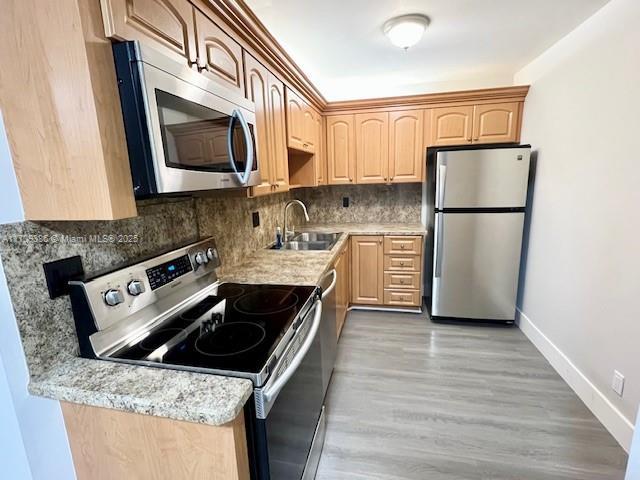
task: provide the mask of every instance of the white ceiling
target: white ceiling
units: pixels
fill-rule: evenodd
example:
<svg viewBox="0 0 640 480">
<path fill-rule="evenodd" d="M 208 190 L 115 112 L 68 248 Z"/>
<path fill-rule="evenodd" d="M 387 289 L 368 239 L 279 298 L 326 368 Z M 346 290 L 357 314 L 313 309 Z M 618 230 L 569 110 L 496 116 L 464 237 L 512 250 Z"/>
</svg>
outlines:
<svg viewBox="0 0 640 480">
<path fill-rule="evenodd" d="M 245 0 L 270 31 L 329 101 L 389 96 L 512 85 L 515 73 L 594 13 L 610 0 Z M 381 31 L 383 23 L 391 17 L 409 13 L 422 13 L 431 17 L 431 23 L 420 43 L 406 52 L 392 45 Z"/>
</svg>

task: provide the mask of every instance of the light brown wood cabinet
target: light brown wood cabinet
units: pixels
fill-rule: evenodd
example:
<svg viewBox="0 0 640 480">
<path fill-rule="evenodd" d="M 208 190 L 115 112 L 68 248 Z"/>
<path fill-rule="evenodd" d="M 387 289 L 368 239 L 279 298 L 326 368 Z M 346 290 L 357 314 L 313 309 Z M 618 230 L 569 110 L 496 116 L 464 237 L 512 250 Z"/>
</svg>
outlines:
<svg viewBox="0 0 640 480">
<path fill-rule="evenodd" d="M 272 179 L 276 191 L 287 191 L 289 188 L 289 175 L 286 139 L 285 89 L 284 84 L 272 73 L 268 71 L 268 99 L 269 115 L 268 125 L 270 126 L 271 154 L 269 161 L 271 167 Z"/>
<path fill-rule="evenodd" d="M 473 128 L 473 143 L 506 143 L 518 141 L 519 119 L 519 104 L 516 102 L 508 103 L 477 105 L 474 107 Z"/>
<path fill-rule="evenodd" d="M 422 300 L 422 252 L 423 236 L 371 236 L 363 235 L 351 237 L 351 271 L 352 279 L 351 302 L 358 305 L 380 305 L 389 306 L 420 307 Z"/>
<path fill-rule="evenodd" d="M 422 182 L 423 173 L 426 156 L 426 152 L 423 140 L 423 110 L 408 110 L 389 113 L 389 174 L 391 183 L 399 183 Z"/>
<path fill-rule="evenodd" d="M 253 57 L 245 52 L 244 58 L 247 94 L 247 98 L 255 103 L 256 125 L 256 145 L 259 170 L 261 175 L 261 184 L 251 188 L 250 196 L 258 196 L 273 193 L 277 191 L 286 191 L 288 187 L 288 167 L 284 133 L 285 129 L 283 85 L 272 73 Z"/>
<path fill-rule="evenodd" d="M 383 296 L 384 292 L 383 283 L 383 236 L 355 236 L 351 237 L 352 279 L 351 301 L 355 304 L 376 305 L 383 305 Z"/>
<path fill-rule="evenodd" d="M 314 153 L 317 133 L 317 128 L 315 115 L 312 109 L 299 95 L 289 88 L 286 88 L 287 135 L 287 144 L 289 148 L 303 152 L 310 153 Z"/>
<path fill-rule="evenodd" d="M 198 10 L 194 8 L 195 28 L 198 56 L 197 66 L 198 70 L 210 79 L 244 95 L 244 76 L 242 60 L 242 47 L 221 29 L 210 19 Z"/>
<path fill-rule="evenodd" d="M 484 104 L 435 108 L 430 111 L 431 119 L 428 146 L 449 146 L 471 144 L 494 143 L 507 143 L 519 141 L 520 107 L 519 102 L 509 102 L 507 103 Z"/>
<path fill-rule="evenodd" d="M 334 267 L 337 275 L 336 287 L 336 327 L 337 337 L 339 338 L 344 325 L 350 300 L 350 273 L 351 269 L 350 260 L 350 242 L 346 242 L 345 246 L 334 263 Z"/>
<path fill-rule="evenodd" d="M 355 136 L 354 115 L 337 115 L 335 116 L 327 116 L 326 121 L 327 127 L 327 161 L 328 183 L 332 185 L 341 184 L 353 184 L 356 176 L 356 155 Z"/>
<path fill-rule="evenodd" d="M 327 167 L 326 144 L 326 118 L 317 112 L 316 118 L 317 130 L 317 141 L 315 159 L 317 186 L 323 185 L 327 185 Z"/>
<path fill-rule="evenodd" d="M 173 58 L 178 61 L 184 61 L 188 66 L 195 65 L 197 56 L 194 17 L 194 8 L 188 0 L 101 0 L 102 14 L 106 36 L 113 39 L 122 40 L 137 40 L 144 44 L 147 44 Z"/>
<path fill-rule="evenodd" d="M 356 183 L 360 184 L 375 183 L 386 183 L 389 179 L 389 115 L 386 111 L 373 113 L 355 114 L 356 163 Z"/>
<path fill-rule="evenodd" d="M 428 146 L 447 146 L 462 145 L 471 143 L 472 139 L 473 106 L 457 106 L 455 107 L 449 107 L 435 108 L 431 110 L 431 139 Z"/>
<path fill-rule="evenodd" d="M 61 402 L 62 410 L 76 473 L 78 480 L 141 479 L 145 478 L 170 479 L 250 480 L 250 475 L 244 417 L 243 411 L 232 422 L 219 426 L 205 425 L 109 409 Z"/>
</svg>

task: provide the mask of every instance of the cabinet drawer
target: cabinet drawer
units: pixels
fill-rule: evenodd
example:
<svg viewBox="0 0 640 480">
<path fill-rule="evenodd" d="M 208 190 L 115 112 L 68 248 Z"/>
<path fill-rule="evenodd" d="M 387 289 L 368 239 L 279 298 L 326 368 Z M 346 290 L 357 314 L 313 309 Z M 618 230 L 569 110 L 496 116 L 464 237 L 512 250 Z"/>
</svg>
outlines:
<svg viewBox="0 0 640 480">
<path fill-rule="evenodd" d="M 420 294 L 419 290 L 384 290 L 384 305 L 405 306 L 420 306 L 421 304 Z"/>
<path fill-rule="evenodd" d="M 420 288 L 419 281 L 420 283 L 420 273 L 414 272 L 384 272 L 384 289 L 414 289 L 419 290 Z"/>
<path fill-rule="evenodd" d="M 385 271 L 398 271 L 421 272 L 421 257 L 413 255 L 403 255 L 387 254 L 384 259 L 384 267 Z"/>
<path fill-rule="evenodd" d="M 384 254 L 394 254 L 419 255 L 421 254 L 422 240 L 422 236 L 385 236 L 384 241 Z"/>
</svg>

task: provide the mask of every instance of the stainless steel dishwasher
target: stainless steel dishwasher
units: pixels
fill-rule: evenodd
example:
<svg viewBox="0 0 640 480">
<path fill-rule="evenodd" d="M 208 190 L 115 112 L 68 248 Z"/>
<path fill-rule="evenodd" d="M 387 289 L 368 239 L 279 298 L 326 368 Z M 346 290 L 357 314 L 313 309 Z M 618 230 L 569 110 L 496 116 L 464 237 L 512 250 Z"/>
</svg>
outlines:
<svg viewBox="0 0 640 480">
<path fill-rule="evenodd" d="M 334 268 L 325 275 L 320 283 L 322 291 L 322 303 L 323 307 L 321 321 L 319 329 L 321 348 L 321 359 L 323 392 L 323 396 L 326 396 L 327 389 L 329 384 L 335 363 L 337 350 L 336 308 L 336 291 L 337 273 Z"/>
</svg>

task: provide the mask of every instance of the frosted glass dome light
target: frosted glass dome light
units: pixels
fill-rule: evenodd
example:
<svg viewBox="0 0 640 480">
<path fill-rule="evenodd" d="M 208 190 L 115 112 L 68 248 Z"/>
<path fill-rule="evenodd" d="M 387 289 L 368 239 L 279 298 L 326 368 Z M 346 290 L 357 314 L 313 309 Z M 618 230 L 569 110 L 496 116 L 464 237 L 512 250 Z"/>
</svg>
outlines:
<svg viewBox="0 0 640 480">
<path fill-rule="evenodd" d="M 389 20 L 384 24 L 383 29 L 384 34 L 388 37 L 392 44 L 406 50 L 419 42 L 429 24 L 429 18 L 423 15 L 417 14 L 405 15 L 393 18 Z"/>
</svg>

